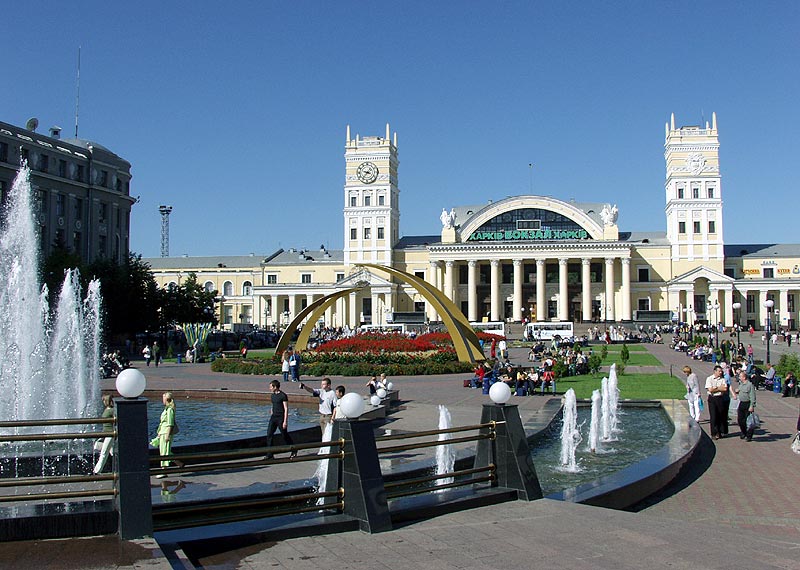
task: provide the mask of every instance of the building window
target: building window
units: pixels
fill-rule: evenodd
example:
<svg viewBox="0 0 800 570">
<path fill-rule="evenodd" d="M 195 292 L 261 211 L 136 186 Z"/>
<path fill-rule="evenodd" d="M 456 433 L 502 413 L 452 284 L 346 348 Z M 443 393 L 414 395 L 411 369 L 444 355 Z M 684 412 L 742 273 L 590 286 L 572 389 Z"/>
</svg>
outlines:
<svg viewBox="0 0 800 570">
<path fill-rule="evenodd" d="M 350 206 L 352 207 L 356 207 L 357 205 L 357 197 L 355 196 L 351 196 L 350 199 Z"/>
<path fill-rule="evenodd" d="M 233 283 L 230 281 L 226 281 L 223 285 L 223 295 L 227 297 L 229 297 L 233 296 Z"/>
<path fill-rule="evenodd" d="M 72 249 L 73 253 L 81 254 L 82 249 L 82 236 L 81 232 L 73 232 Z"/>
<path fill-rule="evenodd" d="M 638 281 L 641 282 L 649 282 L 650 280 L 650 272 L 649 268 L 645 267 L 643 268 L 638 268 Z"/>
<path fill-rule="evenodd" d="M 763 277 L 766 278 L 774 278 L 774 268 L 763 268 Z"/>
<path fill-rule="evenodd" d="M 371 228 L 369 227 L 365 227 L 363 230 L 364 239 L 367 240 L 371 239 Z"/>
<path fill-rule="evenodd" d="M 678 224 L 678 233 L 681 234 L 685 234 L 686 232 L 686 222 L 680 221 Z"/>
<path fill-rule="evenodd" d="M 715 220 L 714 222 L 713 220 L 708 222 L 708 232 L 709 234 L 713 234 L 716 233 L 715 228 Z"/>
<path fill-rule="evenodd" d="M 64 178 L 66 177 L 67 169 L 67 164 L 66 160 L 60 159 L 59 158 L 58 167 L 58 176 Z"/>
<path fill-rule="evenodd" d="M 724 275 L 725 275 L 731 278 L 735 278 L 735 268 L 733 267 L 725 267 L 724 270 Z"/>
<path fill-rule="evenodd" d="M 214 283 L 211 281 L 206 281 L 204 285 L 204 289 L 207 293 L 211 293 L 214 292 L 215 288 L 214 287 Z"/>
<path fill-rule="evenodd" d="M 693 188 L 692 189 L 692 195 L 693 199 L 699 199 L 699 188 L 695 187 Z"/>
<path fill-rule="evenodd" d="M 0 180 L 0 204 L 4 204 L 7 201 L 8 184 L 6 181 Z"/>
<path fill-rule="evenodd" d="M 56 216 L 65 216 L 65 195 L 58 193 L 56 196 Z"/>
<path fill-rule="evenodd" d="M 650 299 L 648 298 L 640 298 L 638 301 L 638 310 L 641 311 L 649 311 L 650 309 Z"/>
<path fill-rule="evenodd" d="M 367 195 L 364 196 L 364 206 L 370 206 L 371 204 L 371 196 L 367 194 Z"/>
<path fill-rule="evenodd" d="M 694 221 L 693 224 L 693 233 L 696 234 L 700 234 L 701 232 L 701 225 L 700 221 Z"/>
<path fill-rule="evenodd" d="M 275 274 L 271 274 L 267 275 L 267 283 L 268 285 L 272 285 L 277 284 L 277 275 Z"/>
<path fill-rule="evenodd" d="M 100 174 L 99 184 L 104 187 L 108 187 L 108 171 L 102 170 Z"/>
<path fill-rule="evenodd" d="M 678 187 L 678 199 L 684 199 L 684 188 L 680 187 L 679 189 Z"/>
<path fill-rule="evenodd" d="M 42 154 L 40 154 L 37 163 L 37 170 L 44 172 L 47 172 L 49 167 L 49 156 Z"/>
<path fill-rule="evenodd" d="M 746 312 L 749 313 L 754 313 L 755 311 L 755 295 L 753 294 L 748 294 L 746 300 Z"/>
<path fill-rule="evenodd" d="M 232 324 L 233 322 L 233 307 L 229 306 L 225 306 L 223 310 L 223 315 L 224 324 Z"/>
<path fill-rule="evenodd" d="M 108 209 L 107 204 L 101 202 L 99 205 L 99 211 L 98 222 L 102 224 L 102 223 L 106 223 L 107 217 L 107 213 Z"/>
<path fill-rule="evenodd" d="M 343 281 L 345 277 L 345 274 L 340 272 L 337 272 L 336 275 L 336 281 L 337 283 Z"/>
<path fill-rule="evenodd" d="M 415 277 L 416 277 L 423 280 L 425 279 L 425 271 L 414 271 L 414 273 Z"/>
<path fill-rule="evenodd" d="M 249 281 L 245 281 L 242 286 L 242 295 L 247 296 L 253 295 L 252 294 L 252 283 Z"/>
<path fill-rule="evenodd" d="M 377 230 L 377 239 L 382 240 L 385 238 L 384 233 L 384 227 L 378 227 Z"/>
<path fill-rule="evenodd" d="M 82 220 L 83 216 L 83 200 L 80 198 L 75 198 L 73 205 L 73 212 L 75 220 Z"/>
<path fill-rule="evenodd" d="M 20 148 L 20 154 L 21 160 L 26 161 L 30 160 L 29 159 L 29 149 L 25 148 Z"/>
<path fill-rule="evenodd" d="M 8 144 L 6 143 L 0 142 L 0 161 L 3 162 L 8 162 Z"/>
<path fill-rule="evenodd" d="M 357 228 L 351 228 L 350 231 L 350 240 L 356 240 L 357 238 Z"/>
<path fill-rule="evenodd" d="M 713 187 L 709 187 L 707 190 L 707 196 L 709 199 L 713 199 L 714 197 L 714 189 Z"/>
<path fill-rule="evenodd" d="M 385 204 L 385 196 L 383 195 L 379 195 L 378 198 L 378 205 L 380 206 L 384 206 Z"/>
<path fill-rule="evenodd" d="M 301 274 L 301 283 L 304 284 L 310 284 L 312 281 L 312 275 L 309 273 L 305 273 Z"/>
<path fill-rule="evenodd" d="M 107 237 L 101 234 L 98 238 L 98 256 L 101 258 L 105 258 L 107 255 Z"/>
<path fill-rule="evenodd" d="M 74 180 L 81 182 L 85 181 L 84 180 L 84 166 L 79 164 L 76 167 L 75 171 Z"/>
</svg>

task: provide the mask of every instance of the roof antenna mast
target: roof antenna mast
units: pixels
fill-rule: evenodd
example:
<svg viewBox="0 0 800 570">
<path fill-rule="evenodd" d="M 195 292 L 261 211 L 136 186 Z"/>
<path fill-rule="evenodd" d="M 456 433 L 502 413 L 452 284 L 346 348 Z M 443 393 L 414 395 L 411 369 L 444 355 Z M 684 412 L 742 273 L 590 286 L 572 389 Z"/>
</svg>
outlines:
<svg viewBox="0 0 800 570">
<path fill-rule="evenodd" d="M 78 139 L 79 106 L 80 90 L 80 74 L 81 52 L 81 47 L 79 46 L 78 54 L 77 69 L 76 99 L 75 116 L 75 138 Z"/>
</svg>

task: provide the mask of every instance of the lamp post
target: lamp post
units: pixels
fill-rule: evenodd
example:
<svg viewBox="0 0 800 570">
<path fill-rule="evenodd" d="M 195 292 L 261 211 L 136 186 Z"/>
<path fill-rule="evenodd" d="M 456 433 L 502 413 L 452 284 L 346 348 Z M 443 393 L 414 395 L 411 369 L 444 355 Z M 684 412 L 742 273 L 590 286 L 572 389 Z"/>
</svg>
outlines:
<svg viewBox="0 0 800 570">
<path fill-rule="evenodd" d="M 732 303 L 732 307 L 736 313 L 735 318 L 735 323 L 737 335 L 737 350 L 740 343 L 740 316 L 739 311 L 742 305 L 738 302 Z"/>
<path fill-rule="evenodd" d="M 771 330 L 771 312 L 774 305 L 774 301 L 768 298 L 763 304 L 767 311 L 766 324 L 766 359 L 765 364 L 770 363 L 770 352 Z"/>
<path fill-rule="evenodd" d="M 714 329 L 715 348 L 719 348 L 719 342 L 718 338 L 719 334 L 719 329 L 718 322 L 719 324 L 718 315 L 718 311 L 720 307 L 719 302 L 716 300 L 708 307 L 713 310 L 715 315 L 713 331 Z"/>
<path fill-rule="evenodd" d="M 693 339 L 693 334 L 694 330 L 693 323 L 693 309 L 692 305 L 689 305 L 687 311 L 687 325 L 689 328 L 689 341 L 691 342 Z"/>
</svg>

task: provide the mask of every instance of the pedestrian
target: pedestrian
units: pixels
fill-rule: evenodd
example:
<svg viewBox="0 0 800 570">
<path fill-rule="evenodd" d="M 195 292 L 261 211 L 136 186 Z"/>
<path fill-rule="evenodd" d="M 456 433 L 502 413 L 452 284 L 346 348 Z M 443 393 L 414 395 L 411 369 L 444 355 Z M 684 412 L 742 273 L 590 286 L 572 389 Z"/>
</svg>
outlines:
<svg viewBox="0 0 800 570">
<path fill-rule="evenodd" d="M 94 449 L 100 452 L 96 463 L 93 470 L 95 474 L 101 473 L 105 465 L 110 454 L 113 453 L 113 436 L 109 435 L 95 442 Z M 100 418 L 114 418 L 114 407 L 112 395 L 107 394 L 102 396 L 102 400 L 104 408 Z M 103 432 L 109 433 L 115 431 L 112 423 L 103 424 Z"/>
<path fill-rule="evenodd" d="M 368 387 L 369 392 L 371 396 L 376 394 L 377 389 L 378 385 L 376 376 L 374 374 L 366 384 L 365 386 Z"/>
<path fill-rule="evenodd" d="M 320 389 L 313 389 L 301 383 L 299 387 L 319 398 L 319 410 L 320 418 L 319 422 L 323 435 L 328 425 L 331 424 L 334 406 L 334 402 L 335 394 L 331 388 L 331 382 L 329 378 L 325 377 L 320 381 Z"/>
<path fill-rule="evenodd" d="M 282 357 L 282 361 L 281 365 L 282 367 L 283 381 L 288 383 L 289 379 L 290 371 L 289 360 L 292 353 L 291 349 L 288 349 L 283 352 Z"/>
<path fill-rule="evenodd" d="M 683 371 L 687 376 L 686 379 L 686 383 L 687 391 L 686 398 L 688 402 L 690 415 L 696 422 L 700 422 L 700 404 L 701 398 L 698 378 L 689 366 L 684 366 Z"/>
<path fill-rule="evenodd" d="M 152 355 L 154 362 L 155 366 L 158 367 L 160 362 L 160 348 L 158 342 L 154 342 L 153 344 L 152 351 Z"/>
<path fill-rule="evenodd" d="M 335 388 L 334 392 L 335 394 L 333 411 L 332 416 L 332 421 L 338 419 L 346 419 L 346 416 L 340 408 L 339 405 L 340 400 L 345 396 L 346 390 L 345 386 L 340 385 Z"/>
<path fill-rule="evenodd" d="M 750 382 L 746 372 L 740 372 L 739 377 L 739 384 L 737 389 L 735 389 L 735 393 L 738 397 L 739 401 L 737 412 L 737 420 L 740 430 L 740 439 L 745 439 L 752 442 L 754 427 L 748 427 L 747 422 L 748 416 L 753 413 L 756 405 L 756 390 L 754 385 Z"/>
<path fill-rule="evenodd" d="M 722 423 L 727 424 L 727 410 L 724 406 L 724 400 L 723 396 L 728 392 L 728 386 L 723 376 L 722 367 L 718 365 L 714 367 L 712 375 L 707 378 L 705 384 L 705 388 L 708 394 L 708 404 L 710 420 L 710 430 L 712 438 L 716 440 L 721 439 L 726 430 Z"/>
<path fill-rule="evenodd" d="M 150 365 L 151 357 L 152 357 L 151 350 L 149 346 L 145 345 L 145 346 L 142 351 L 142 354 L 145 359 L 147 367 L 151 366 Z"/>
<path fill-rule="evenodd" d="M 292 382 L 300 382 L 300 355 L 297 351 L 293 351 L 289 358 L 289 366 Z"/>
<path fill-rule="evenodd" d="M 162 396 L 162 402 L 164 405 L 164 409 L 161 414 L 156 437 L 150 442 L 152 446 L 158 446 L 160 456 L 167 456 L 172 455 L 172 445 L 174 437 L 178 432 L 178 426 L 176 420 L 176 406 L 171 392 L 165 392 Z M 161 467 L 169 467 L 170 463 L 175 463 L 178 467 L 182 467 L 183 463 L 176 460 L 161 460 Z M 166 474 L 158 474 L 156 478 L 165 478 Z"/>
<path fill-rule="evenodd" d="M 267 435 L 267 447 L 272 447 L 275 433 L 279 428 L 285 444 L 290 445 L 295 444 L 288 430 L 288 396 L 280 389 L 281 383 L 277 380 L 272 380 L 270 384 L 272 410 L 268 426 Z M 290 454 L 290 458 L 294 458 L 297 454 L 297 450 L 292 450 Z M 274 454 L 268 453 L 266 459 L 272 459 Z"/>
</svg>

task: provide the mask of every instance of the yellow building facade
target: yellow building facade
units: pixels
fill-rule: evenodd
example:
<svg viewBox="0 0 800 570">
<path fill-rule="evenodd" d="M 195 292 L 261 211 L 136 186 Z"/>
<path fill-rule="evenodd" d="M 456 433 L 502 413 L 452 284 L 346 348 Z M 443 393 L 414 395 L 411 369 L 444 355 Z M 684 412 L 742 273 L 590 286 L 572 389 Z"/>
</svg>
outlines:
<svg viewBox="0 0 800 570">
<path fill-rule="evenodd" d="M 483 321 L 665 322 L 672 320 L 730 325 L 736 322 L 762 327 L 767 319 L 766 300 L 775 302 L 770 317 L 779 327 L 796 329 L 800 287 L 800 246 L 787 244 L 726 245 L 723 236 L 723 195 L 716 114 L 709 125 L 676 127 L 674 115 L 665 126 L 665 231 L 627 232 L 617 224 L 625 209 L 611 203 L 580 203 L 542 196 L 517 196 L 473 206 L 444 207 L 432 235 L 400 237 L 400 195 L 397 133 L 391 137 L 388 124 L 384 136 L 352 137 L 347 126 L 344 160 L 343 249 L 282 249 L 266 256 L 176 257 L 147 259 L 160 285 L 177 284 L 192 271 L 207 289 L 219 291 L 219 320 L 224 329 L 241 324 L 268 328 L 284 326 L 304 307 L 323 296 L 356 286 L 360 289 L 345 296 L 327 310 L 323 319 L 326 326 L 384 325 L 401 322 L 437 322 L 440 317 L 411 286 L 359 266 L 364 263 L 382 264 L 421 277 L 445 293 L 472 322 Z"/>
</svg>

